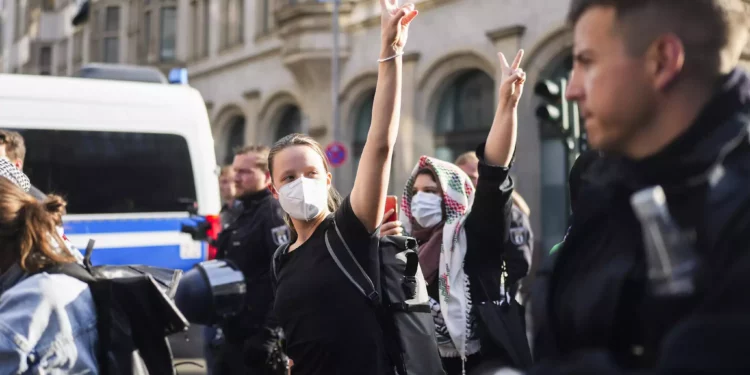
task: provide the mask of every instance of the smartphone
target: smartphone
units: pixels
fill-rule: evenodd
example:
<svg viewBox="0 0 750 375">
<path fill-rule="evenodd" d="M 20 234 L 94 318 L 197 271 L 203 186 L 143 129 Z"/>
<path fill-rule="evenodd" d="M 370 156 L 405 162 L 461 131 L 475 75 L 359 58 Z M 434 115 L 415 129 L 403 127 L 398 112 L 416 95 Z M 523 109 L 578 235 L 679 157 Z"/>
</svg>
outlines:
<svg viewBox="0 0 750 375">
<path fill-rule="evenodd" d="M 394 210 L 393 214 L 389 217 L 385 218 L 385 222 L 393 222 L 398 220 L 398 196 L 387 196 L 385 204 L 385 214 L 387 214 L 390 210 Z"/>
</svg>

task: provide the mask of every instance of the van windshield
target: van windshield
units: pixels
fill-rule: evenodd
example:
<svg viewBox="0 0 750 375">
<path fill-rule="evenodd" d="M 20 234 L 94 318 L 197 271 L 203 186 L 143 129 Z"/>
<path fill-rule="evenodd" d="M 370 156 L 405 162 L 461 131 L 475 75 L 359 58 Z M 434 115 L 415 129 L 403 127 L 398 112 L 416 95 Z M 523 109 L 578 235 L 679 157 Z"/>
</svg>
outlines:
<svg viewBox="0 0 750 375">
<path fill-rule="evenodd" d="M 46 194 L 53 193 L 61 195 L 68 201 L 67 214 L 149 213 L 186 211 L 186 201 L 196 201 L 196 187 L 187 141 L 181 135 L 169 134 L 23 129 L 12 129 L 21 133 L 25 140 L 27 150 L 23 169 L 36 187 Z"/>
</svg>

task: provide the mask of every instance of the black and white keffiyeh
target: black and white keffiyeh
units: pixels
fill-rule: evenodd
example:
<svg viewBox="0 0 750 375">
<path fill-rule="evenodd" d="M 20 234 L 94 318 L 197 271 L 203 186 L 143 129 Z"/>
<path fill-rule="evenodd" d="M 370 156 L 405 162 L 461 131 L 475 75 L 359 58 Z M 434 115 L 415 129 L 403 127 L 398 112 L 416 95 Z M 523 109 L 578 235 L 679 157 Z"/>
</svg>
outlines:
<svg viewBox="0 0 750 375">
<path fill-rule="evenodd" d="M 29 178 L 6 158 L 0 158 L 0 177 L 6 178 L 21 188 L 26 192 L 29 191 L 31 186 Z"/>
</svg>

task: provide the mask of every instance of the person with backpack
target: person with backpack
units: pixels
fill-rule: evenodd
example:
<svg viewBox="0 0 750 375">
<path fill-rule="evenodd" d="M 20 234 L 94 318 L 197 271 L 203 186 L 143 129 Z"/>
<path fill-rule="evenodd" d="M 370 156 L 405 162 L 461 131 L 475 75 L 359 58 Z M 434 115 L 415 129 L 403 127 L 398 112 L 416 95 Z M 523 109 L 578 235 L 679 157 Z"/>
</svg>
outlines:
<svg viewBox="0 0 750 375">
<path fill-rule="evenodd" d="M 76 263 L 76 259 L 66 249 L 65 242 L 57 232 L 66 203 L 60 196 L 51 195 L 41 202 L 27 192 L 30 186 L 27 178 L 5 159 L 0 159 L 0 373 L 9 374 L 32 373 L 99 373 L 96 346 L 98 338 L 96 310 L 92 294 L 87 284 L 67 275 L 43 272 L 46 268 L 64 264 Z"/>
<path fill-rule="evenodd" d="M 378 77 L 371 124 L 352 192 L 342 202 L 331 184 L 332 178 L 325 155 L 320 145 L 309 136 L 294 134 L 282 138 L 272 147 L 268 160 L 274 195 L 278 198 L 292 232 L 291 245 L 283 247 L 277 263 L 274 313 L 285 334 L 287 354 L 293 362 L 292 375 L 381 375 L 393 373 L 394 365 L 387 357 L 385 341 L 377 312 L 350 282 L 338 266 L 326 247 L 332 233 L 341 235 L 359 264 L 374 275 L 377 262 L 377 229 L 383 218 L 392 157 L 398 131 L 401 105 L 402 57 L 410 22 L 418 15 L 413 4 L 398 6 L 397 0 L 381 0 L 381 44 Z"/>
</svg>

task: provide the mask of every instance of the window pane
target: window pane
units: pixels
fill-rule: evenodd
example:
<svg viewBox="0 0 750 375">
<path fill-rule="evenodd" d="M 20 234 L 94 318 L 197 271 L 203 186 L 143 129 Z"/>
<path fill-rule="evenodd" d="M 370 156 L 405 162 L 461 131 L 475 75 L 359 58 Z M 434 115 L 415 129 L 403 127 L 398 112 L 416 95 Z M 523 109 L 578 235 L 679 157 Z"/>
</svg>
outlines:
<svg viewBox="0 0 750 375">
<path fill-rule="evenodd" d="M 106 8 L 105 31 L 111 31 L 115 32 L 119 30 L 120 16 L 120 8 L 116 6 L 110 6 Z"/>
<path fill-rule="evenodd" d="M 494 115 L 494 82 L 492 78 L 484 72 L 478 71 L 473 71 L 463 76 L 457 87 L 458 113 L 454 130 L 458 131 L 474 129 L 490 129 Z"/>
<path fill-rule="evenodd" d="M 233 162 L 234 154 L 235 150 L 240 147 L 244 146 L 244 140 L 246 127 L 245 117 L 238 116 L 232 120 L 232 122 L 229 133 L 227 141 L 227 147 L 225 160 L 225 164 L 230 164 Z"/>
<path fill-rule="evenodd" d="M 111 63 L 115 63 L 119 62 L 119 38 L 115 37 L 108 37 L 104 39 L 104 62 Z"/>
<path fill-rule="evenodd" d="M 68 40 L 66 39 L 62 41 L 61 42 L 59 46 L 58 61 L 58 62 L 60 66 L 65 66 L 67 65 L 68 55 Z"/>
<path fill-rule="evenodd" d="M 20 130 L 25 140 L 29 151 L 26 157 L 24 168 L 34 185 L 46 193 L 62 194 L 68 201 L 67 211 L 71 214 L 92 214 L 146 212 L 176 212 L 184 210 L 184 205 L 178 201 L 182 198 L 196 200 L 195 183 L 189 150 L 185 138 L 174 134 L 126 133 L 86 131 L 32 130 Z"/>
<path fill-rule="evenodd" d="M 281 117 L 277 126 L 276 137 L 275 141 L 280 139 L 287 135 L 294 133 L 297 133 L 301 131 L 301 113 L 300 109 L 296 106 L 288 106 L 284 111 Z"/>
<path fill-rule="evenodd" d="M 354 137 L 354 142 L 364 142 L 367 140 L 367 136 L 371 122 L 372 116 L 373 104 L 375 93 L 374 89 L 365 96 L 358 110 L 355 126 Z"/>
<path fill-rule="evenodd" d="M 262 2 L 262 30 L 264 33 L 269 31 L 270 27 L 270 3 L 269 5 L 270 0 L 261 0 Z"/>
<path fill-rule="evenodd" d="M 436 122 L 436 130 L 438 134 L 490 128 L 494 117 L 494 81 L 490 76 L 480 70 L 473 70 L 459 76 L 451 86 L 446 89 L 439 104 Z"/>
<path fill-rule="evenodd" d="M 237 34 L 235 40 L 237 42 L 241 42 L 244 38 L 244 18 L 245 0 L 237 0 L 237 7 L 236 12 L 237 16 Z"/>
<path fill-rule="evenodd" d="M 203 56 L 207 56 L 209 54 L 210 32 L 211 19 L 210 18 L 210 5 L 209 0 L 203 0 L 203 24 L 202 22 L 203 29 L 203 35 L 202 52 Z"/>
<path fill-rule="evenodd" d="M 173 60 L 175 59 L 176 30 L 176 7 L 165 7 L 161 9 L 160 30 L 160 59 L 164 61 Z"/>
<path fill-rule="evenodd" d="M 39 63 L 39 73 L 42 75 L 47 75 L 51 74 L 52 56 L 52 48 L 48 46 L 40 48 Z"/>
<path fill-rule="evenodd" d="M 46 66 L 51 65 L 51 56 L 52 50 L 51 52 L 51 47 L 47 46 L 46 47 L 42 47 L 40 51 L 40 65 L 42 66 Z"/>
<path fill-rule="evenodd" d="M 83 33 L 79 30 L 74 34 L 73 51 L 73 61 L 78 62 L 82 61 L 83 55 L 83 49 L 82 51 L 83 43 Z"/>
<path fill-rule="evenodd" d="M 449 133 L 454 131 L 457 107 L 456 102 L 456 89 L 455 85 L 452 85 L 444 92 L 438 107 L 438 111 L 436 121 L 436 134 L 442 134 Z"/>
<path fill-rule="evenodd" d="M 144 37 L 143 44 L 144 42 L 143 50 L 147 56 L 151 51 L 150 44 L 151 46 L 151 23 L 152 25 L 151 16 L 151 11 L 146 11 L 144 15 L 144 21 L 143 27 Z"/>
</svg>

